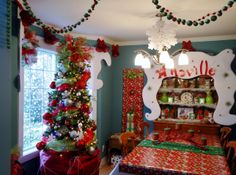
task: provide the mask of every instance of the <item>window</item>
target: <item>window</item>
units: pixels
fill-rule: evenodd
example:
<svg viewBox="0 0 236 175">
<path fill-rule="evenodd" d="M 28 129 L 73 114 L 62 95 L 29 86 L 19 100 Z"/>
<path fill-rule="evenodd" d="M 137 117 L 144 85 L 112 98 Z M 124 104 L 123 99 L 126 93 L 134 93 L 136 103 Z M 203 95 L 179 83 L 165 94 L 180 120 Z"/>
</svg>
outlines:
<svg viewBox="0 0 236 175">
<path fill-rule="evenodd" d="M 21 85 L 20 104 L 23 106 L 20 106 L 20 115 L 22 115 L 19 120 L 22 120 L 20 128 L 22 129 L 20 139 L 22 150 L 23 156 L 36 151 L 35 144 L 40 141 L 44 130 L 46 127 L 43 123 L 42 115 L 46 112 L 47 108 L 48 100 L 48 93 L 50 89 L 49 84 L 53 81 L 56 70 L 56 52 L 51 51 L 39 48 L 41 49 L 37 49 L 38 58 L 37 63 L 30 66 L 25 66 L 21 72 Z"/>
</svg>

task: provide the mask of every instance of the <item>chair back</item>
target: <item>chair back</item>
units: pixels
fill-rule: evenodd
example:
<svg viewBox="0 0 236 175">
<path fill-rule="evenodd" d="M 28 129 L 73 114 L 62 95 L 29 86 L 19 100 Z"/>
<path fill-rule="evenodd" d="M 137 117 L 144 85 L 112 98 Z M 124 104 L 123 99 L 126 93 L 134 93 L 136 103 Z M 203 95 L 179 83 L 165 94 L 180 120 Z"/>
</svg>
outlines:
<svg viewBox="0 0 236 175">
<path fill-rule="evenodd" d="M 143 122 L 139 123 L 137 128 L 140 138 L 143 139 L 147 138 L 147 137 L 150 133 L 150 124 L 147 122 Z"/>
<path fill-rule="evenodd" d="M 136 137 L 135 133 L 131 132 L 126 132 L 122 133 L 120 137 L 122 146 L 122 155 L 124 156 L 128 154 L 135 146 L 135 145 L 134 141 L 137 136 Z"/>
<path fill-rule="evenodd" d="M 226 146 L 227 150 L 228 150 L 227 155 L 227 161 L 230 168 L 231 174 L 233 174 L 231 175 L 236 174 L 236 141 L 229 141 Z"/>
<path fill-rule="evenodd" d="M 231 135 L 232 129 L 229 127 L 222 127 L 220 130 L 220 140 L 222 145 L 225 150 L 226 148 L 226 146 L 228 142 Z"/>
</svg>

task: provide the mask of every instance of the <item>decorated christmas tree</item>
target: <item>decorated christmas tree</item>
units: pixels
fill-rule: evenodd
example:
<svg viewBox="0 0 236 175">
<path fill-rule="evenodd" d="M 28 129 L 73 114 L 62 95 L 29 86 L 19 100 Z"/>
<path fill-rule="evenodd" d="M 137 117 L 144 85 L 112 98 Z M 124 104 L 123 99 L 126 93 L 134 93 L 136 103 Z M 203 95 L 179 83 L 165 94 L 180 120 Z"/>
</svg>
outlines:
<svg viewBox="0 0 236 175">
<path fill-rule="evenodd" d="M 79 153 L 89 153 L 91 154 L 95 151 L 97 142 L 95 134 L 96 126 L 95 122 L 91 118 L 90 114 L 91 110 L 91 102 L 87 87 L 87 83 L 91 75 L 90 70 L 89 61 L 91 57 L 89 48 L 85 46 L 85 39 L 81 38 L 73 38 L 69 35 L 67 35 L 64 40 L 59 44 L 58 49 L 57 61 L 58 71 L 55 75 L 54 81 L 51 82 L 50 86 L 51 90 L 49 94 L 48 110 L 43 116 L 43 121 L 48 126 L 43 134 L 42 139 L 36 146 L 40 150 L 48 150 L 58 152 L 66 152 L 75 151 Z"/>
</svg>

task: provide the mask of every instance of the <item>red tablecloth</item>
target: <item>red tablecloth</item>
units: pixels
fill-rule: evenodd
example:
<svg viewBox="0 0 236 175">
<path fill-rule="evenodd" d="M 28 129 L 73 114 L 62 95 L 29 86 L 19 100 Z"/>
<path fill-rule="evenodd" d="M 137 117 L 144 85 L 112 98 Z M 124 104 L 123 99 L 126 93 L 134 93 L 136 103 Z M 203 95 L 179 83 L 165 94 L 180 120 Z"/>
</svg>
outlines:
<svg viewBox="0 0 236 175">
<path fill-rule="evenodd" d="M 225 156 L 207 154 L 192 152 L 188 152 L 177 150 L 171 150 L 148 147 L 138 146 L 130 153 L 120 162 L 119 169 L 120 172 L 134 173 L 136 175 L 141 175 L 146 174 L 144 175 L 163 174 L 184 174 L 191 175 L 195 174 L 202 175 L 230 175 L 230 172 Z M 213 146 L 220 147 L 219 139 L 215 136 L 211 135 L 204 135 L 195 134 L 193 138 L 192 138 L 195 142 L 199 142 L 202 136 L 206 137 L 208 140 L 208 145 Z M 172 138 L 173 142 L 190 144 L 186 141 L 181 136 L 181 135 L 175 139 Z M 163 133 L 160 133 L 160 139 L 164 137 Z M 176 136 L 174 132 L 172 132 L 172 136 Z"/>
<path fill-rule="evenodd" d="M 100 155 L 100 154 L 99 150 L 95 150 L 97 151 L 92 155 L 83 155 L 77 156 L 71 153 L 61 154 L 51 154 L 44 151 L 40 151 L 40 167 L 41 175 L 99 175 Z"/>
</svg>

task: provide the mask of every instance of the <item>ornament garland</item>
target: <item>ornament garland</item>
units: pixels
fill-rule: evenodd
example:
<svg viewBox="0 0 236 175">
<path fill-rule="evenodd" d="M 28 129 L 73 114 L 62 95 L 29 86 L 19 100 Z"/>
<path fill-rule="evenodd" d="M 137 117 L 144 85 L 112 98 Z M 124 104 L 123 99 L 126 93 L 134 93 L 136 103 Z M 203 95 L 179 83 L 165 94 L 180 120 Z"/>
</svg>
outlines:
<svg viewBox="0 0 236 175">
<path fill-rule="evenodd" d="M 219 16 L 220 18 L 223 14 L 223 12 L 225 12 L 230 8 L 231 8 L 236 0 L 229 0 L 227 4 L 225 5 L 219 10 L 212 13 L 208 13 L 205 15 L 201 17 L 194 20 L 184 19 L 176 16 L 168 9 L 164 7 L 159 4 L 159 0 L 152 0 L 152 2 L 156 7 L 162 14 L 162 15 L 167 17 L 168 20 L 173 20 L 171 21 L 176 22 L 179 24 L 190 26 L 195 26 L 195 27 L 199 25 L 202 26 L 205 24 L 210 24 L 208 23 L 216 21 Z"/>
<path fill-rule="evenodd" d="M 93 5 L 92 3 L 91 8 L 88 9 L 87 12 L 85 12 L 83 16 L 79 21 L 74 24 L 69 25 L 65 26 L 60 29 L 57 29 L 52 26 L 50 26 L 46 24 L 34 14 L 30 7 L 28 2 L 26 1 L 28 0 L 21 0 L 24 2 L 20 5 L 22 6 L 23 4 L 25 11 L 27 11 L 31 18 L 34 19 L 34 20 L 33 24 L 35 21 L 37 25 L 44 29 L 49 31 L 50 32 L 55 34 L 56 33 L 61 33 L 61 34 L 65 33 L 70 32 L 82 23 L 86 21 L 91 15 L 92 11 L 94 11 L 95 7 L 95 6 L 99 3 L 97 2 L 101 0 L 94 0 Z M 19 1 L 18 4 L 19 6 Z"/>
</svg>

